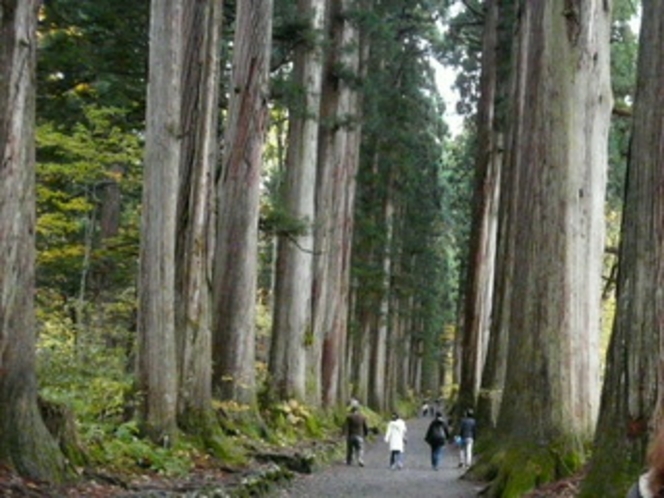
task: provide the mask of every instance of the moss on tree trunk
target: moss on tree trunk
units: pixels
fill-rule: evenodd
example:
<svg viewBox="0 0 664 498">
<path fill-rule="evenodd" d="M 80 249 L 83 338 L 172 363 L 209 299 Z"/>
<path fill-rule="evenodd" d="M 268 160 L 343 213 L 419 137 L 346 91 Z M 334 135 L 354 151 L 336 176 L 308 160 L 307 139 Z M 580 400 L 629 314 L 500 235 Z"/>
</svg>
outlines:
<svg viewBox="0 0 664 498">
<path fill-rule="evenodd" d="M 47 429 L 41 417 L 37 404 L 28 397 L 24 395 L 13 399 L 13 403 L 7 403 L 5 399 L 1 400 L 3 405 L 0 409 L 0 420 L 2 420 L 2 428 L 0 434 L 0 460 L 12 467 L 21 475 L 35 479 L 55 483 L 62 483 L 72 476 L 67 470 L 63 456 L 58 445 Z"/>
<path fill-rule="evenodd" d="M 62 404 L 49 401 L 39 398 L 38 403 L 44 422 L 48 430 L 55 440 L 69 463 L 75 466 L 83 466 L 89 463 L 89 459 L 80 441 L 76 428 L 74 414 L 68 407 Z"/>
<path fill-rule="evenodd" d="M 496 446 L 485 451 L 483 460 L 476 465 L 471 471 L 474 478 L 489 481 L 490 485 L 484 495 L 489 498 L 517 498 L 542 485 L 571 475 L 580 469 L 584 460 L 584 455 L 577 441 L 561 441 L 544 446 L 533 443 L 509 444 L 502 447 Z"/>
</svg>

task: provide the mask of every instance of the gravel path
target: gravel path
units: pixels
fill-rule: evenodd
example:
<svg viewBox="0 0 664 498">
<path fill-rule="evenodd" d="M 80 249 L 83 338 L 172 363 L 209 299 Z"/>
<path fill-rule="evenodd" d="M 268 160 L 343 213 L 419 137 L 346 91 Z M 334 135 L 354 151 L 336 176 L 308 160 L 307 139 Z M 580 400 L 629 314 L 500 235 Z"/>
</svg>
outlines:
<svg viewBox="0 0 664 498">
<path fill-rule="evenodd" d="M 388 498 L 474 498 L 482 487 L 477 484 L 461 479 L 463 472 L 458 467 L 458 455 L 453 445 L 445 448 L 441 469 L 435 472 L 431 467 L 429 446 L 422 440 L 431 418 L 421 418 L 407 421 L 408 433 L 408 442 L 405 452 L 405 467 L 401 470 L 389 470 L 389 451 L 381 435 L 365 446 L 365 467 L 361 468 L 356 465 L 348 466 L 342 461 L 336 462 L 321 472 L 296 478 L 289 486 L 271 495 L 280 498 L 369 498 L 373 497 Z"/>
</svg>

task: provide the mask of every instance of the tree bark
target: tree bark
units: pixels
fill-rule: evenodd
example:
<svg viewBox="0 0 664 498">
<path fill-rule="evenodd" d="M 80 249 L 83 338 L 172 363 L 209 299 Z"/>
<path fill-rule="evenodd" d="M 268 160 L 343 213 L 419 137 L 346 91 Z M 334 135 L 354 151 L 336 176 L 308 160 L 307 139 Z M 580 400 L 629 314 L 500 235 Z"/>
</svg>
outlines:
<svg viewBox="0 0 664 498">
<path fill-rule="evenodd" d="M 212 317 L 211 300 L 211 259 L 212 251 L 213 175 L 217 161 L 219 105 L 221 31 L 223 2 L 219 0 L 206 0 L 186 3 L 184 18 L 185 48 L 182 87 L 187 89 L 183 96 L 182 112 L 184 133 L 182 147 L 176 249 L 176 312 L 175 316 L 179 374 L 178 419 L 180 426 L 188 431 L 209 434 L 212 429 L 206 421 L 211 420 L 211 381 L 212 377 L 211 328 Z"/>
<path fill-rule="evenodd" d="M 517 452 L 537 441 L 543 450 L 532 457 L 542 462 L 537 469 L 506 467 L 497 486 L 512 495 L 527 491 L 544 476 L 555 477 L 562 461 L 580 461 L 583 449 L 580 443 L 591 436 L 597 410 L 599 386 L 599 329 L 605 186 L 608 130 L 612 101 L 609 79 L 609 41 L 610 13 L 606 2 L 584 2 L 557 0 L 550 2 L 521 2 L 520 7 L 518 50 L 515 71 L 517 75 L 512 159 L 517 188 L 511 194 L 516 196 L 514 258 L 518 263 L 513 276 L 509 324 L 510 336 L 505 391 L 498 424 L 500 432 L 511 436 L 511 451 Z M 555 457 L 550 452 L 551 446 L 556 448 Z"/>
<path fill-rule="evenodd" d="M 462 342 L 462 360 L 459 399 L 459 405 L 463 407 L 474 407 L 477 400 L 489 335 L 495 264 L 498 201 L 500 180 L 500 152 L 496 144 L 496 134 L 494 130 L 494 110 L 497 86 L 498 0 L 490 0 L 485 3 L 484 29 L 482 55 L 482 69 L 480 81 L 480 98 L 478 104 L 477 129 L 477 150 L 475 164 L 475 185 L 470 243 L 465 292 L 465 315 Z"/>
<path fill-rule="evenodd" d="M 318 146 L 319 116 L 323 69 L 321 41 L 317 39 L 309 44 L 302 43 L 296 49 L 294 65 L 294 80 L 303 97 L 290 110 L 290 123 L 285 175 L 282 200 L 288 216 L 302 224 L 302 233 L 280 235 L 278 241 L 272 339 L 269 364 L 270 380 L 273 392 L 282 399 L 296 398 L 304 401 L 306 394 L 306 345 L 311 342 L 311 296 L 313 277 L 313 223 L 315 216 L 316 165 Z M 300 0 L 297 7 L 300 13 L 309 16 L 311 34 L 320 35 L 324 27 L 326 1 L 322 0 Z"/>
<path fill-rule="evenodd" d="M 664 331 L 664 219 L 664 109 L 661 104 L 664 98 L 664 52 L 660 49 L 664 43 L 664 4 L 651 0 L 644 0 L 643 8 L 631 144 L 628 162 L 625 199 L 622 222 L 617 291 L 617 307 L 606 365 L 600 412 L 590 470 L 580 496 L 592 497 L 597 496 L 615 497 L 623 496 L 644 465 L 649 440 L 662 419 L 662 362 Z"/>
<path fill-rule="evenodd" d="M 346 16 L 348 0 L 333 0 L 331 4 L 330 25 L 332 49 L 326 65 L 321 107 L 321 120 L 327 124 L 321 130 L 318 159 L 318 177 L 316 197 L 316 215 L 313 305 L 313 339 L 309 355 L 309 376 L 313 382 L 310 397 L 314 403 L 321 403 L 326 407 L 330 407 L 340 400 L 339 382 L 345 348 L 347 317 L 348 274 L 353 215 L 355 180 L 359 149 L 358 100 L 357 91 L 342 75 L 338 69 L 357 74 L 359 67 L 359 53 L 357 29 Z"/>
<path fill-rule="evenodd" d="M 40 2 L 33 0 L 2 0 L 0 4 L 0 107 L 3 111 L 0 116 L 0 257 L 2 264 L 0 280 L 0 461 L 14 468 L 23 475 L 35 479 L 58 482 L 66 477 L 64 457 L 45 425 L 37 404 L 37 382 L 35 370 L 35 315 L 34 310 L 35 254 L 35 75 L 37 40 L 37 15 Z"/>
<path fill-rule="evenodd" d="M 268 79 L 272 25 L 272 0 L 251 0 L 237 3 L 236 24 L 228 117 L 224 137 L 223 167 L 218 192 L 218 213 L 214 268 L 213 306 L 215 319 L 213 325 L 213 390 L 222 400 L 234 400 L 242 404 L 255 405 L 256 397 L 255 366 L 255 316 L 259 199 L 263 149 L 268 117 Z"/>
<path fill-rule="evenodd" d="M 181 112 L 183 31 L 182 26 L 183 1 L 162 2 L 154 0 L 151 7 L 149 80 L 147 110 L 144 183 L 142 207 L 138 325 L 138 385 L 141 398 L 140 413 L 143 430 L 155 442 L 166 443 L 176 435 L 177 373 L 175 334 L 175 249 L 178 187 L 182 134 Z"/>
<path fill-rule="evenodd" d="M 507 360 L 507 347 L 509 332 L 507 325 L 509 313 L 509 301 L 511 294 L 511 273 L 513 269 L 513 237 L 509 236 L 508 231 L 512 225 L 509 220 L 514 216 L 514 197 L 506 193 L 498 202 L 495 259 L 501 263 L 493 265 L 493 285 L 488 345 L 482 373 L 480 390 L 477 399 L 477 419 L 479 424 L 487 429 L 496 427 L 502 396 Z M 494 66 L 496 87 L 494 93 L 492 129 L 493 140 L 491 154 L 491 160 L 498 163 L 493 169 L 500 170 L 499 191 L 509 193 L 515 189 L 509 158 L 509 149 L 506 144 L 511 143 L 510 136 L 509 110 L 512 104 L 510 72 L 513 58 L 513 31 L 516 18 L 516 0 L 491 0 L 487 19 L 493 19 L 496 41 Z"/>
</svg>

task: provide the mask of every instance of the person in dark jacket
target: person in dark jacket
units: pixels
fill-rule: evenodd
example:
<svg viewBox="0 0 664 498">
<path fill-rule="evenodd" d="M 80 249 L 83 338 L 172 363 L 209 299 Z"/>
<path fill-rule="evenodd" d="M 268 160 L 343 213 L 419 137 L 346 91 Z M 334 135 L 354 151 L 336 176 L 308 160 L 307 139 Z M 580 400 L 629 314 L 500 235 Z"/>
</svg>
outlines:
<svg viewBox="0 0 664 498">
<path fill-rule="evenodd" d="M 627 498 L 664 498 L 664 425 L 662 425 L 657 433 L 648 453 L 648 459 L 649 470 L 640 476 L 638 480 L 632 487 L 627 494 Z"/>
<path fill-rule="evenodd" d="M 429 445 L 431 449 L 431 465 L 434 470 L 438 470 L 442 461 L 443 449 L 450 435 L 449 428 L 443 417 L 442 412 L 436 412 L 434 420 L 430 423 L 425 436 L 425 440 Z"/>
<path fill-rule="evenodd" d="M 347 416 L 344 430 L 347 444 L 346 461 L 347 465 L 351 465 L 353 461 L 353 457 L 356 456 L 359 466 L 364 467 L 363 457 L 364 439 L 368 433 L 366 417 L 360 413 L 359 406 L 352 406 L 350 412 Z"/>
<path fill-rule="evenodd" d="M 473 447 L 476 436 L 476 422 L 473 411 L 472 409 L 468 409 L 459 424 L 460 458 L 459 467 L 466 468 L 470 467 L 472 465 L 473 453 Z"/>
</svg>

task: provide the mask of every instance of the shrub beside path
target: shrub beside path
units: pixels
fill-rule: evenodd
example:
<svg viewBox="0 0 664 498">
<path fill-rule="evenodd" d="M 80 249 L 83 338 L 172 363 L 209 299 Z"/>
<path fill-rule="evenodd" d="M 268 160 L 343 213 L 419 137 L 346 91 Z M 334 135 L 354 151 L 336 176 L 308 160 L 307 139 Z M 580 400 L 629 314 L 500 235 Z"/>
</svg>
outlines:
<svg viewBox="0 0 664 498">
<path fill-rule="evenodd" d="M 462 479 L 463 471 L 458 468 L 458 454 L 454 446 L 447 446 L 444 451 L 443 462 L 440 470 L 435 471 L 431 468 L 429 447 L 423 440 L 427 428 L 432 418 L 424 417 L 407 421 L 408 434 L 404 460 L 405 464 L 402 470 L 389 470 L 389 450 L 380 433 L 365 445 L 365 466 L 362 468 L 357 465 L 347 466 L 344 461 L 337 461 L 323 470 L 310 475 L 299 476 L 285 487 L 270 495 L 280 498 L 342 498 L 346 497 L 369 498 L 468 498 L 475 497 L 482 488 L 481 484 Z"/>
</svg>

